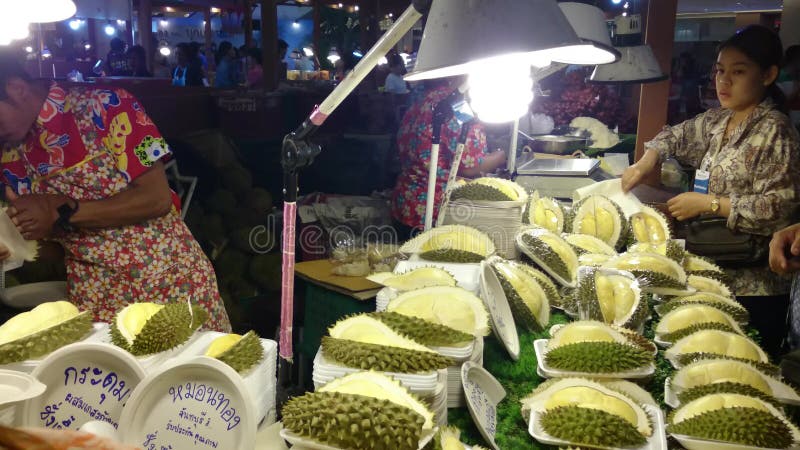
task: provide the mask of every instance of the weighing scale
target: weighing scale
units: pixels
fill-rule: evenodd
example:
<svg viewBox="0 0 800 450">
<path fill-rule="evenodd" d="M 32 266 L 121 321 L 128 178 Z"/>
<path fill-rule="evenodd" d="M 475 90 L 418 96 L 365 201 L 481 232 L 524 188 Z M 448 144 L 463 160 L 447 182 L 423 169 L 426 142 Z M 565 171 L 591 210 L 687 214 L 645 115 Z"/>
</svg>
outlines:
<svg viewBox="0 0 800 450">
<path fill-rule="evenodd" d="M 516 182 L 522 186 L 530 193 L 537 190 L 540 195 L 571 201 L 575 190 L 598 182 L 616 178 L 599 168 L 600 163 L 598 159 L 585 159 L 574 158 L 562 159 L 536 158 L 521 164 L 517 170 Z"/>
</svg>

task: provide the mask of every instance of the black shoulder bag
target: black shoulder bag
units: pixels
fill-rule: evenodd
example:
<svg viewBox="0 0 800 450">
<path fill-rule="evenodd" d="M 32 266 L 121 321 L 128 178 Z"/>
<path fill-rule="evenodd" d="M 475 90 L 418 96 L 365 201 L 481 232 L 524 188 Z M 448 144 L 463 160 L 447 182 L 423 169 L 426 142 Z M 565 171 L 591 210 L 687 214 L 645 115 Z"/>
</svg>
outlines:
<svg viewBox="0 0 800 450">
<path fill-rule="evenodd" d="M 744 267 L 760 265 L 766 261 L 769 253 L 769 238 L 764 236 L 735 232 L 727 228 L 727 219 L 715 216 L 701 216 L 688 222 L 685 244 L 686 250 L 697 255 L 709 258 L 719 265 L 725 267 Z"/>
</svg>

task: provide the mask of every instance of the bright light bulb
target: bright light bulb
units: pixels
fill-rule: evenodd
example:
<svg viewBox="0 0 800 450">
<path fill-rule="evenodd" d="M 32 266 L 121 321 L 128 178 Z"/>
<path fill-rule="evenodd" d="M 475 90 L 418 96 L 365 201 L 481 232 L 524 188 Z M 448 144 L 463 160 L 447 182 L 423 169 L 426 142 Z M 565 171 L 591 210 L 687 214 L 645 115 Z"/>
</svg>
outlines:
<svg viewBox="0 0 800 450">
<path fill-rule="evenodd" d="M 355 5 L 354 7 L 354 11 L 358 12 L 360 9 L 358 5 Z"/>
<path fill-rule="evenodd" d="M 299 22 L 295 20 L 294 22 L 293 20 L 292 27 L 296 29 L 300 28 L 300 24 Z"/>
<path fill-rule="evenodd" d="M 77 31 L 80 28 L 81 22 L 80 20 L 74 19 L 76 20 L 72 20 L 69 22 L 69 26 L 73 31 Z"/>
<path fill-rule="evenodd" d="M 612 3 L 615 4 L 620 4 L 622 0 L 612 0 Z"/>
<path fill-rule="evenodd" d="M 533 98 L 533 83 L 530 73 L 530 64 L 524 61 L 509 61 L 510 64 L 503 65 L 495 64 L 483 64 L 474 66 L 469 73 L 469 98 L 470 104 L 480 120 L 489 123 L 501 123 L 513 121 L 524 115 L 528 110 Z"/>
<path fill-rule="evenodd" d="M 85 50 L 87 50 L 87 51 L 91 49 L 91 45 L 87 43 L 85 44 L 84 45 Z"/>
<path fill-rule="evenodd" d="M 378 65 L 386 65 L 388 64 L 388 60 L 384 55 L 379 61 Z"/>
<path fill-rule="evenodd" d="M 168 20 L 165 19 L 161 19 L 160 21 L 160 25 L 163 27 L 167 27 L 169 23 Z"/>
<path fill-rule="evenodd" d="M 334 64 L 341 59 L 339 55 L 333 54 L 331 55 L 329 55 L 327 59 L 332 64 Z"/>
<path fill-rule="evenodd" d="M 16 10 L 11 13 L 17 17 L 24 16 L 30 23 L 46 23 L 66 20 L 75 15 L 77 9 L 75 3 L 71 0 L 25 0 L 14 5 Z"/>
<path fill-rule="evenodd" d="M 29 23 L 23 20 L 17 20 L 9 16 L 0 17 L 0 45 L 8 45 L 12 43 L 12 41 L 24 39 L 28 37 L 29 33 Z"/>
<path fill-rule="evenodd" d="M 32 46 L 27 46 L 26 45 L 25 50 L 28 53 L 32 53 L 33 51 L 33 50 Z"/>
<path fill-rule="evenodd" d="M 163 56 L 167 57 L 171 55 L 171 49 L 168 47 L 162 47 L 159 49 L 159 53 Z"/>
<path fill-rule="evenodd" d="M 111 25 L 106 25 L 104 29 L 105 34 L 109 36 L 112 36 L 116 34 L 116 29 Z"/>
<path fill-rule="evenodd" d="M 126 22 L 125 20 L 117 19 L 117 25 L 122 26 L 123 26 L 127 23 Z"/>
<path fill-rule="evenodd" d="M 314 56 L 314 53 L 312 49 L 308 47 L 304 47 L 303 50 L 304 53 L 306 57 L 310 57 Z"/>
</svg>

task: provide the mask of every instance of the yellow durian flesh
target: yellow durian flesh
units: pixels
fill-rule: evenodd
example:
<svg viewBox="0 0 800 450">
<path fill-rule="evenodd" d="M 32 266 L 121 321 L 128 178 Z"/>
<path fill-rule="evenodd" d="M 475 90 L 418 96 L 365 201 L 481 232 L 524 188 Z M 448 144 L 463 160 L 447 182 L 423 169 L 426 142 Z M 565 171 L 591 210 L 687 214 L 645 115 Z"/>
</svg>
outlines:
<svg viewBox="0 0 800 450">
<path fill-rule="evenodd" d="M 669 234 L 661 220 L 655 216 L 642 211 L 631 216 L 631 224 L 636 241 L 644 243 L 663 243 L 669 238 Z"/>
<path fill-rule="evenodd" d="M 636 427 L 639 427 L 639 418 L 636 412 L 629 403 L 624 401 L 617 397 L 605 394 L 593 388 L 580 386 L 566 388 L 555 392 L 544 404 L 545 410 L 551 409 L 563 406 L 575 406 L 603 411 L 621 417 Z"/>
<path fill-rule="evenodd" d="M 729 356 L 754 361 L 768 362 L 764 354 L 756 344 L 743 336 L 734 333 L 730 333 L 716 330 L 700 330 L 677 341 L 671 348 L 667 350 L 667 355 L 672 355 L 692 353 L 708 353 Z"/>
<path fill-rule="evenodd" d="M 130 346 L 136 337 L 141 331 L 149 319 L 165 307 L 163 304 L 148 303 L 134 303 L 126 307 L 119 312 L 116 317 L 116 324 L 119 331 Z"/>
<path fill-rule="evenodd" d="M 536 282 L 525 279 L 528 275 L 520 269 L 518 269 L 515 265 L 507 263 L 500 263 L 493 266 L 511 285 L 525 304 L 533 313 L 540 325 L 546 325 L 546 321 L 542 323 L 543 316 L 545 315 L 544 307 L 546 304 L 546 294 L 540 285 Z"/>
<path fill-rule="evenodd" d="M 442 249 L 451 249 L 465 251 L 481 255 L 488 255 L 490 251 L 485 241 L 471 234 L 466 234 L 458 232 L 440 233 L 434 235 L 422 245 L 422 253 Z"/>
<path fill-rule="evenodd" d="M 688 275 L 688 285 L 693 288 L 702 293 L 710 293 L 719 295 L 730 298 L 732 294 L 729 288 L 721 282 L 710 278 L 694 275 Z"/>
<path fill-rule="evenodd" d="M 736 322 L 727 314 L 712 306 L 697 304 L 691 304 L 679 307 L 665 315 L 658 324 L 655 331 L 658 333 L 669 333 L 686 328 L 696 324 L 705 323 L 718 323 L 738 328 Z"/>
<path fill-rule="evenodd" d="M 382 322 L 373 318 L 365 316 L 356 316 L 341 320 L 328 329 L 330 336 L 334 338 L 354 341 L 364 343 L 388 346 L 431 353 L 430 349 L 420 344 L 397 333 Z"/>
<path fill-rule="evenodd" d="M 606 242 L 610 242 L 614 236 L 615 226 L 615 218 L 612 213 L 602 208 L 596 207 L 591 212 L 582 217 L 577 232 L 594 236 Z"/>
<path fill-rule="evenodd" d="M 489 323 L 489 317 L 482 300 L 470 292 L 458 287 L 433 287 L 404 293 L 389 302 L 386 310 L 408 316 L 415 317 L 450 327 L 463 332 L 477 336 L 485 336 L 490 332 Z"/>
<path fill-rule="evenodd" d="M 619 342 L 623 343 L 628 341 L 623 335 L 607 325 L 601 322 L 595 321 L 577 321 L 563 326 L 555 332 L 547 344 L 547 350 L 575 343 L 584 342 Z"/>
<path fill-rule="evenodd" d="M 386 376 L 375 372 L 358 372 L 333 380 L 319 389 L 320 392 L 334 392 L 346 394 L 365 396 L 389 401 L 417 412 L 425 419 L 423 430 L 430 430 L 434 427 L 433 414 L 430 410 L 404 388 L 401 384 Z"/>
<path fill-rule="evenodd" d="M 627 319 L 631 314 L 636 302 L 637 298 L 636 294 L 631 286 L 633 281 L 626 277 L 618 275 L 604 275 L 599 272 L 595 273 L 595 283 L 597 295 L 604 321 L 608 323 L 615 323 L 619 321 Z"/>
<path fill-rule="evenodd" d="M 577 256 L 571 247 L 563 240 L 555 234 L 543 233 L 537 237 L 551 248 L 565 264 L 572 278 L 574 279 L 578 264 Z"/>
<path fill-rule="evenodd" d="M 582 266 L 598 267 L 604 264 L 613 259 L 613 256 L 603 254 L 589 253 L 584 253 L 578 257 L 579 265 Z"/>
<path fill-rule="evenodd" d="M 6 321 L 0 328 L 0 345 L 31 335 L 64 322 L 77 316 L 80 312 L 76 306 L 67 301 L 56 301 L 41 304 L 37 306 L 30 311 L 18 314 Z"/>
<path fill-rule="evenodd" d="M 530 223 L 546 229 L 551 232 L 555 233 L 559 233 L 563 230 L 564 220 L 563 212 L 559 205 L 555 204 L 555 200 L 548 198 L 538 198 L 531 203 L 532 212 Z"/>
<path fill-rule="evenodd" d="M 746 363 L 732 360 L 716 359 L 718 360 L 702 360 L 684 367 L 676 373 L 672 381 L 675 387 L 683 390 L 703 385 L 727 382 L 738 383 L 748 385 L 768 395 L 773 395 L 772 389 L 764 376 L 756 369 Z"/>
<path fill-rule="evenodd" d="M 719 269 L 716 265 L 702 258 L 692 255 L 688 255 L 685 257 L 684 264 L 685 270 L 690 272 L 701 271 L 718 271 Z"/>
<path fill-rule="evenodd" d="M 714 411 L 725 408 L 744 407 L 751 408 L 768 412 L 773 412 L 764 402 L 756 398 L 738 394 L 729 394 L 714 394 L 705 396 L 694 400 L 677 410 L 673 418 L 673 423 L 679 423 L 683 421 L 710 411 Z"/>
<path fill-rule="evenodd" d="M 206 351 L 205 356 L 217 358 L 232 347 L 241 340 L 242 336 L 237 334 L 226 334 L 213 340 Z"/>
<path fill-rule="evenodd" d="M 443 269 L 436 267 L 422 267 L 405 273 L 400 274 L 384 273 L 379 273 L 368 276 L 369 280 L 398 291 L 408 291 L 427 287 L 440 286 L 456 286 L 456 280 L 450 273 Z"/>
<path fill-rule="evenodd" d="M 610 265 L 619 270 L 638 271 L 644 271 L 649 270 L 666 275 L 681 282 L 685 282 L 687 277 L 678 263 L 662 255 L 651 253 L 626 253 L 611 261 Z"/>
</svg>

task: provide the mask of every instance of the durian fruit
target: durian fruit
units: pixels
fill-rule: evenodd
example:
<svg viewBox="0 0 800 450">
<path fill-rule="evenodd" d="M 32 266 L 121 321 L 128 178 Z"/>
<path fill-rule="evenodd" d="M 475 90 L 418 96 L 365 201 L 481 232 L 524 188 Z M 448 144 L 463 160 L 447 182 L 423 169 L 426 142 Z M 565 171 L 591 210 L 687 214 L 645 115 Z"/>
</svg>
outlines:
<svg viewBox="0 0 800 450">
<path fill-rule="evenodd" d="M 524 272 L 530 277 L 535 280 L 544 291 L 551 307 L 560 307 L 563 301 L 562 296 L 558 288 L 551 278 L 547 274 L 524 263 L 515 262 L 515 267 Z"/>
<path fill-rule="evenodd" d="M 686 304 L 674 309 L 662 316 L 655 329 L 656 336 L 661 340 L 667 342 L 674 342 L 696 331 L 704 329 L 715 329 L 740 334 L 744 334 L 734 318 L 721 310 L 709 305 L 701 304 Z"/>
<path fill-rule="evenodd" d="M 487 260 L 496 275 L 503 289 L 516 322 L 524 326 L 530 331 L 540 331 L 550 322 L 550 305 L 546 290 L 542 288 L 537 278 L 531 276 L 521 263 L 506 260 L 495 256 Z"/>
<path fill-rule="evenodd" d="M 434 426 L 433 413 L 403 386 L 390 378 L 374 372 L 358 372 L 335 380 L 321 387 L 318 391 L 289 399 L 282 409 L 282 424 L 288 431 L 305 438 L 342 449 L 407 450 L 417 450 L 422 437 L 432 431 Z"/>
<path fill-rule="evenodd" d="M 406 292 L 391 300 L 387 306 L 387 311 L 393 312 L 408 316 L 414 317 L 438 324 L 443 325 L 474 336 L 485 336 L 490 333 L 489 314 L 481 299 L 465 289 L 454 287 L 432 287 Z"/>
<path fill-rule="evenodd" d="M 686 293 L 687 289 L 687 276 L 682 267 L 676 262 L 662 255 L 651 253 L 632 253 L 628 252 L 620 255 L 602 266 L 604 268 L 620 270 L 631 272 L 638 280 L 642 290 L 656 294 L 671 295 Z"/>
<path fill-rule="evenodd" d="M 704 292 L 699 292 L 694 294 L 685 296 L 673 297 L 666 303 L 656 306 L 655 310 L 658 314 L 663 316 L 676 308 L 689 304 L 703 304 L 712 306 L 730 315 L 740 324 L 746 324 L 749 319 L 749 312 L 736 300 L 716 294 Z"/>
<path fill-rule="evenodd" d="M 643 297 L 636 281 L 618 272 L 603 270 L 595 268 L 585 268 L 579 277 L 578 286 L 575 292 L 577 305 L 582 313 L 582 317 L 628 328 L 636 329 L 648 318 L 649 310 L 646 298 Z"/>
<path fill-rule="evenodd" d="M 448 426 L 440 429 L 434 438 L 434 450 L 465 450 L 466 448 L 460 440 L 461 430 L 453 426 Z"/>
<path fill-rule="evenodd" d="M 653 253 L 665 256 L 681 264 L 684 258 L 686 253 L 682 246 L 676 241 L 672 240 L 668 240 L 662 243 L 636 243 L 629 246 L 627 251 L 630 253 Z"/>
<path fill-rule="evenodd" d="M 201 307 L 194 305 L 190 306 L 184 303 L 157 304 L 153 303 L 133 303 L 118 311 L 110 326 L 110 332 L 112 343 L 126 350 L 136 356 L 141 356 L 168 350 L 186 342 L 198 328 L 204 324 L 208 316 L 207 312 Z"/>
<path fill-rule="evenodd" d="M 67 301 L 57 301 L 40 304 L 30 311 L 15 315 L 0 326 L 0 365 L 13 363 L 43 356 L 59 348 L 77 341 L 86 336 L 92 330 L 92 316 L 90 311 L 80 312 L 76 306 Z"/>
<path fill-rule="evenodd" d="M 582 253 L 578 258 L 579 266 L 599 267 L 613 259 L 616 256 L 611 256 L 603 254 L 589 253 Z"/>
<path fill-rule="evenodd" d="M 408 241 L 400 247 L 400 252 L 404 254 L 418 254 L 421 258 L 429 261 L 463 263 L 477 263 L 495 253 L 496 247 L 490 238 L 484 233 L 471 227 L 460 225 L 446 225 L 432 229 L 421 234 Z"/>
<path fill-rule="evenodd" d="M 597 447 L 637 447 L 645 444 L 654 431 L 651 419 L 642 406 L 625 394 L 606 385 L 590 380 L 578 378 L 563 378 L 551 380 L 542 384 L 529 395 L 521 400 L 523 417 L 527 417 L 534 411 L 539 414 L 539 419 L 543 430 L 551 436 L 568 442 L 573 445 Z"/>
<path fill-rule="evenodd" d="M 558 235 L 541 228 L 532 228 L 523 231 L 517 235 L 516 240 L 518 248 L 561 284 L 568 287 L 575 287 L 578 264 L 577 255 L 571 246 L 562 238 Z"/>
<path fill-rule="evenodd" d="M 436 353 L 424 346 L 396 332 L 381 321 L 365 315 L 359 315 L 342 319 L 329 328 L 329 335 L 322 338 L 322 354 L 327 360 L 347 367 L 388 372 L 407 373 L 418 373 L 435 371 L 452 365 L 452 360 Z"/>
<path fill-rule="evenodd" d="M 673 360 L 679 355 L 698 353 L 704 353 L 738 358 L 750 361 L 769 363 L 769 357 L 756 343 L 740 334 L 710 329 L 696 331 L 696 332 L 678 340 L 664 353 L 667 359 Z"/>
<path fill-rule="evenodd" d="M 719 280 L 723 282 L 727 281 L 727 275 L 722 268 L 718 266 L 708 259 L 686 252 L 683 262 L 683 267 L 687 274 L 692 275 L 696 275 Z"/>
<path fill-rule="evenodd" d="M 617 252 L 613 248 L 603 241 L 591 235 L 583 234 L 572 234 L 566 233 L 561 237 L 570 244 L 579 256 L 585 253 L 606 255 L 612 257 L 617 256 Z"/>
<path fill-rule="evenodd" d="M 548 366 L 558 370 L 591 374 L 596 373 L 617 373 L 640 369 L 652 364 L 655 356 L 629 340 L 625 335 L 601 322 L 593 321 L 577 321 L 566 325 L 557 330 L 548 342 L 546 347 L 545 362 Z"/>
<path fill-rule="evenodd" d="M 701 361 L 721 359 L 736 361 L 750 365 L 763 373 L 775 378 L 779 378 L 781 375 L 781 368 L 771 363 L 767 363 L 763 362 L 729 356 L 710 353 L 701 352 L 699 353 L 689 353 L 677 355 L 674 359 L 678 367 L 683 367 L 687 365 Z"/>
<path fill-rule="evenodd" d="M 465 333 L 449 327 L 435 323 L 429 322 L 419 318 L 400 314 L 393 312 L 383 311 L 385 312 L 370 313 L 366 315 L 380 321 L 398 333 L 428 347 L 461 347 L 470 343 L 474 338 L 471 334 Z"/>
<path fill-rule="evenodd" d="M 630 223 L 631 233 L 636 242 L 652 244 L 662 244 L 671 238 L 671 228 L 667 219 L 661 212 L 651 207 L 643 205 L 640 211 L 634 214 L 630 217 Z"/>
<path fill-rule="evenodd" d="M 627 380 L 615 379 L 596 379 L 595 381 L 607 387 L 625 395 L 641 405 L 647 405 L 658 408 L 659 404 L 655 399 L 652 394 L 636 383 Z"/>
<path fill-rule="evenodd" d="M 570 233 L 593 235 L 614 248 L 619 248 L 625 243 L 628 224 L 620 207 L 614 202 L 606 197 L 599 195 L 592 195 L 583 199 L 574 205 L 567 220 L 566 231 Z"/>
<path fill-rule="evenodd" d="M 259 337 L 253 331 L 249 331 L 243 336 L 236 334 L 226 334 L 213 340 L 207 349 L 205 355 L 219 360 L 227 364 L 239 373 L 243 373 L 258 363 L 264 356 L 264 352 Z"/>
<path fill-rule="evenodd" d="M 679 405 L 688 403 L 694 400 L 708 395 L 717 394 L 738 394 L 757 398 L 765 401 L 778 408 L 783 407 L 779 401 L 775 398 L 747 385 L 733 382 L 722 382 L 718 383 L 701 385 L 685 390 L 675 394 Z"/>
<path fill-rule="evenodd" d="M 559 234 L 563 232 L 565 225 L 565 215 L 563 206 L 557 201 L 552 198 L 546 197 L 540 197 L 537 190 L 531 196 L 525 212 L 523 216 L 523 223 L 537 226 L 548 230 L 553 233 Z"/>
<path fill-rule="evenodd" d="M 483 177 L 467 182 L 466 184 L 456 187 L 451 193 L 451 200 L 491 201 L 525 201 L 528 197 L 527 193 L 524 188 L 512 181 L 500 178 L 492 177 Z"/>
<path fill-rule="evenodd" d="M 710 293 L 733 299 L 734 297 L 732 292 L 729 287 L 718 279 L 696 275 L 688 275 L 688 285 L 697 290 L 698 293 Z"/>
<path fill-rule="evenodd" d="M 698 398 L 681 406 L 669 416 L 667 430 L 671 434 L 689 436 L 695 438 L 770 449 L 785 449 L 800 442 L 800 431 L 773 405 L 760 399 L 739 394 L 725 393 L 717 393 Z"/>
<path fill-rule="evenodd" d="M 680 398 L 683 392 L 692 391 L 691 396 L 701 391 L 703 387 L 711 385 L 721 385 L 720 392 L 742 393 L 753 396 L 776 397 L 778 393 L 773 390 L 773 386 L 794 397 L 798 397 L 792 388 L 781 381 L 768 375 L 752 365 L 741 361 L 719 358 L 715 359 L 700 360 L 684 366 L 672 375 L 670 382 L 673 390 L 677 393 L 682 402 L 686 397 Z M 711 388 L 705 388 L 706 392 Z"/>
<path fill-rule="evenodd" d="M 367 277 L 367 279 L 381 285 L 392 288 L 398 291 L 402 292 L 429 287 L 440 286 L 456 286 L 457 282 L 453 275 L 443 269 L 435 267 L 422 267 L 400 274 L 395 274 L 388 272 L 375 273 Z"/>
</svg>

